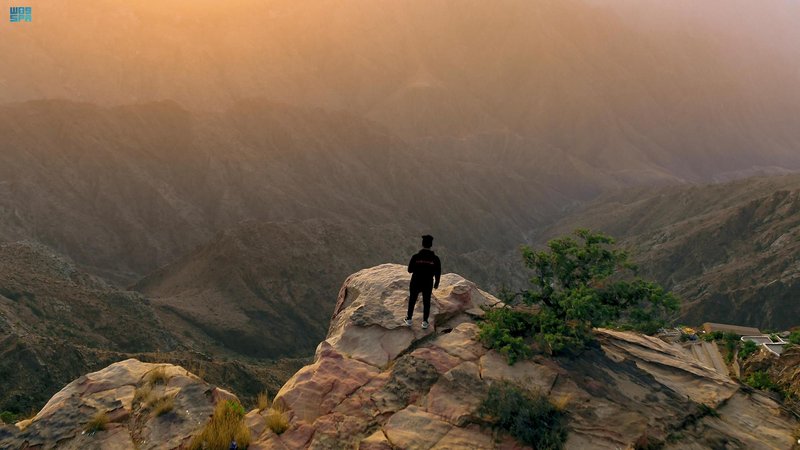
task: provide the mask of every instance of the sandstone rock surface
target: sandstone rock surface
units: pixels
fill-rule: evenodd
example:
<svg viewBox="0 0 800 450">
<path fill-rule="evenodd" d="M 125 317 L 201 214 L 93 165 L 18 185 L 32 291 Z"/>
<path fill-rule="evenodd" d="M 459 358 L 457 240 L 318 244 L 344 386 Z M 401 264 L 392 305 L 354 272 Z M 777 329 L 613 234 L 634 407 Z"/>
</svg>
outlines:
<svg viewBox="0 0 800 450">
<path fill-rule="evenodd" d="M 33 419 L 0 429 L 0 449 L 30 448 L 43 449 L 176 449 L 187 443 L 194 433 L 206 423 L 219 399 L 235 399 L 235 395 L 210 385 L 181 367 L 172 365 L 143 363 L 133 358 L 110 365 L 104 369 L 78 378 L 55 395 Z M 148 403 L 165 397 L 172 398 L 172 409 L 157 416 Z M 104 414 L 109 421 L 104 430 L 93 432 L 86 431 L 86 426 L 98 414 Z"/>
<path fill-rule="evenodd" d="M 477 340 L 476 318 L 482 314 L 481 307 L 496 307 L 503 304 L 457 274 L 446 274 L 433 296 L 431 328 L 420 329 L 421 304 L 411 328 L 403 327 L 409 277 L 404 266 L 386 264 L 361 271 L 348 278 L 341 289 L 326 340 L 319 345 L 314 362 L 297 373 L 276 396 L 288 409 L 290 428 L 280 436 L 264 428 L 253 429 L 254 449 L 463 449 L 526 448 L 508 437 L 481 426 L 477 411 L 491 383 L 506 379 L 549 395 L 554 402 L 564 404 L 570 415 L 570 433 L 565 447 L 573 449 L 631 448 L 644 438 L 664 444 L 668 448 L 717 448 L 768 449 L 791 448 L 798 423 L 777 401 L 763 393 L 742 387 L 739 383 L 700 363 L 684 348 L 650 337 L 604 329 L 596 330 L 599 345 L 574 358 L 552 358 L 541 356 L 509 366 L 502 355 L 484 348 Z"/>
</svg>

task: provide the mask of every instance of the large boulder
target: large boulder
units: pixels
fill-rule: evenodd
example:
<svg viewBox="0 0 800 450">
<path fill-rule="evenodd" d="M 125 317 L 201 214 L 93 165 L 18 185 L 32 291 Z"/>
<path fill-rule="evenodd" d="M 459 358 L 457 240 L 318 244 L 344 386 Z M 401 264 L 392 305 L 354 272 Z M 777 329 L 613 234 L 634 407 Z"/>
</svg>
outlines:
<svg viewBox="0 0 800 450">
<path fill-rule="evenodd" d="M 237 399 L 233 394 L 210 385 L 181 367 L 167 364 L 151 364 L 129 359 L 111 365 L 102 370 L 78 378 L 60 391 L 31 419 L 16 424 L 14 428 L 8 426 L 0 431 L 0 448 L 7 449 L 26 448 L 53 449 L 176 449 L 188 442 L 196 431 L 208 421 L 216 402 L 222 399 Z M 108 421 L 104 429 L 88 430 L 88 425 L 99 416 Z M 156 413 L 154 405 L 163 399 L 169 405 L 160 414 Z"/>
</svg>

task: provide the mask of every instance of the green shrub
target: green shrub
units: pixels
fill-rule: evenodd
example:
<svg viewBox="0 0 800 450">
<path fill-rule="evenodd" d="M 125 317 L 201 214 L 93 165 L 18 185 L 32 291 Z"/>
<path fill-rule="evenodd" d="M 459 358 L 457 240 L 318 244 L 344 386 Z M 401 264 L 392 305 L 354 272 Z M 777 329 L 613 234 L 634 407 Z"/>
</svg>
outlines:
<svg viewBox="0 0 800 450">
<path fill-rule="evenodd" d="M 723 336 L 724 343 L 724 347 L 726 351 L 725 356 L 725 360 L 727 364 L 732 363 L 734 355 L 738 346 L 741 341 L 738 335 L 731 333 L 724 333 Z"/>
<path fill-rule="evenodd" d="M 0 422 L 8 424 L 12 424 L 16 422 L 17 420 L 18 415 L 9 411 L 2 411 L 4 412 L 0 412 Z"/>
<path fill-rule="evenodd" d="M 758 346 L 755 342 L 751 341 L 744 341 L 741 345 L 739 352 L 739 357 L 742 361 L 746 359 L 758 350 Z"/>
<path fill-rule="evenodd" d="M 769 390 L 778 391 L 778 386 L 773 382 L 768 373 L 761 371 L 755 371 L 748 376 L 745 380 L 746 384 L 754 388 L 762 390 Z"/>
<path fill-rule="evenodd" d="M 800 345 L 800 330 L 797 330 L 792 332 L 788 338 L 789 342 L 796 345 Z"/>
<path fill-rule="evenodd" d="M 482 331 L 482 340 L 488 346 L 502 351 L 511 362 L 530 354 L 525 338 L 532 337 L 551 353 L 581 351 L 593 338 L 592 328 L 600 326 L 622 327 L 652 334 L 665 326 L 670 315 L 677 311 L 679 304 L 677 298 L 657 284 L 628 276 L 636 270 L 627 253 L 613 248 L 614 241 L 611 237 L 580 228 L 573 233 L 575 238 L 568 236 L 549 241 L 545 251 L 536 251 L 527 247 L 521 248 L 525 266 L 533 271 L 531 289 L 512 295 L 505 290 L 500 294 L 506 299 L 521 297 L 526 304 L 539 306 L 539 313 L 522 316 L 517 312 L 503 312 L 487 315 Z M 524 325 L 529 330 L 521 330 Z"/>
<path fill-rule="evenodd" d="M 509 364 L 513 364 L 520 358 L 526 358 L 532 354 L 530 346 L 524 340 L 532 334 L 533 314 L 514 310 L 510 308 L 500 308 L 486 311 L 484 320 L 479 323 L 480 332 L 478 336 L 480 341 L 488 348 L 495 349 L 505 355 Z"/>
<path fill-rule="evenodd" d="M 245 417 L 243 416 L 247 413 L 246 412 L 244 408 L 238 401 L 232 400 L 227 400 L 226 405 L 229 409 L 240 417 Z"/>
<path fill-rule="evenodd" d="M 567 436 L 567 417 L 566 412 L 554 406 L 544 395 L 526 390 L 508 382 L 495 382 L 489 389 L 488 395 L 479 408 L 479 415 L 494 427 L 510 434 L 521 442 L 537 449 L 562 449 Z"/>
</svg>

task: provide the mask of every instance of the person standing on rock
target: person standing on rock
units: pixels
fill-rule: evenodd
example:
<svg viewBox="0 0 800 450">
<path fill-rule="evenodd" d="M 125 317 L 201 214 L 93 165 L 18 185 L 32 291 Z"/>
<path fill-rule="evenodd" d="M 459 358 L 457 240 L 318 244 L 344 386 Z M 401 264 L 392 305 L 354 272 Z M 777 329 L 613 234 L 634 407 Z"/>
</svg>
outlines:
<svg viewBox="0 0 800 450">
<path fill-rule="evenodd" d="M 440 260 L 431 249 L 434 237 L 425 234 L 422 238 L 422 244 L 423 248 L 419 252 L 412 256 L 408 266 L 408 272 L 412 274 L 410 285 L 410 293 L 407 316 L 404 320 L 405 326 L 411 326 L 413 313 L 416 302 L 420 292 L 423 298 L 423 317 L 422 328 L 427 329 L 429 325 L 430 304 L 432 289 L 438 288 L 441 275 L 441 265 Z"/>
</svg>

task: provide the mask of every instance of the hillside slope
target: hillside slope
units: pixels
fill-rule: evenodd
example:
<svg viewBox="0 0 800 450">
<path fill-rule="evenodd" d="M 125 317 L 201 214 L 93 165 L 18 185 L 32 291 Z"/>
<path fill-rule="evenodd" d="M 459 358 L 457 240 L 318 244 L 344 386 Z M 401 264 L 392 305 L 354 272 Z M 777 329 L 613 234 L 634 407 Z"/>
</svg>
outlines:
<svg viewBox="0 0 800 450">
<path fill-rule="evenodd" d="M 411 147 L 376 124 L 349 114 L 291 107 L 262 101 L 242 101 L 221 114 L 193 115 L 171 101 L 105 109 L 86 104 L 61 101 L 44 101 L 0 106 L 0 133 L 5 137 L 0 158 L 0 241 L 27 239 L 42 242 L 73 258 L 81 267 L 125 286 L 212 239 L 216 234 L 245 220 L 294 221 L 313 219 L 347 220 L 361 228 L 397 223 L 410 237 L 429 232 L 457 251 L 506 250 L 515 246 L 526 232 L 549 221 L 567 202 L 596 194 L 605 176 L 587 181 L 587 188 L 575 190 L 569 183 L 550 184 L 536 176 L 548 169 L 528 160 L 519 146 L 512 146 L 489 160 L 483 154 L 480 161 L 455 149 L 442 154 Z"/>
<path fill-rule="evenodd" d="M 622 244 L 630 249 L 645 275 L 653 278 L 674 291 L 685 300 L 680 320 L 694 324 L 706 321 L 744 324 L 763 328 L 786 329 L 797 325 L 800 309 L 797 298 L 800 293 L 800 175 L 788 175 L 780 177 L 756 178 L 725 184 L 634 190 L 601 198 L 576 213 L 565 218 L 547 232 L 545 236 L 555 236 L 575 227 L 587 227 L 604 231 L 619 238 Z"/>
<path fill-rule="evenodd" d="M 199 346 L 197 342 L 180 333 L 165 320 L 152 302 L 140 293 L 116 289 L 77 268 L 70 260 L 39 244 L 22 242 L 0 245 L 0 377 L 3 381 L 0 391 L 0 410 L 23 415 L 43 405 L 45 401 L 70 380 L 119 360 L 134 357 L 147 361 L 172 362 L 184 365 L 202 373 L 213 382 L 237 390 L 248 402 L 265 389 L 275 390 L 303 361 L 288 360 L 276 361 L 271 360 L 227 359 L 224 354 Z"/>
</svg>

